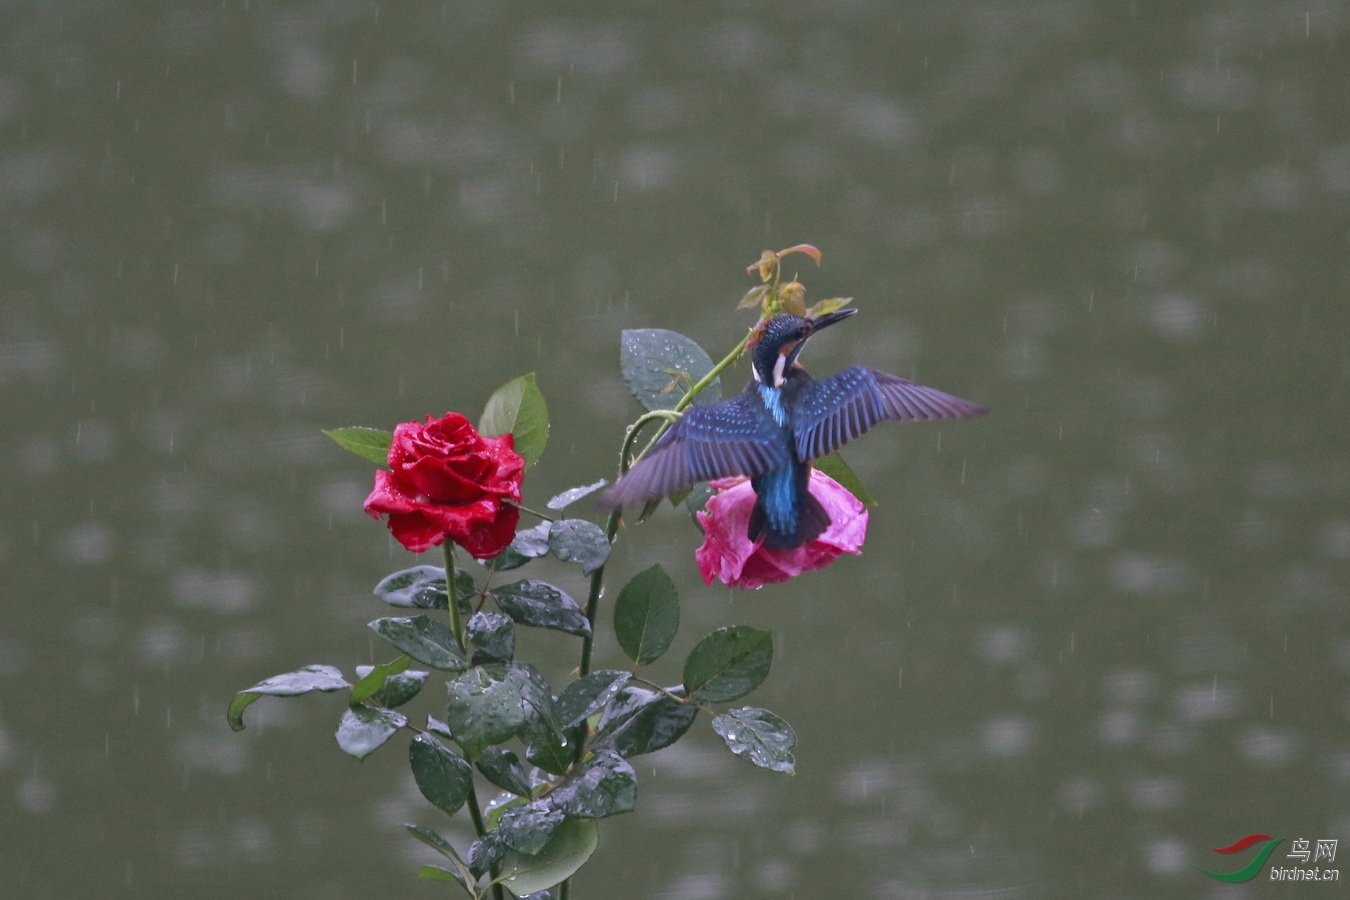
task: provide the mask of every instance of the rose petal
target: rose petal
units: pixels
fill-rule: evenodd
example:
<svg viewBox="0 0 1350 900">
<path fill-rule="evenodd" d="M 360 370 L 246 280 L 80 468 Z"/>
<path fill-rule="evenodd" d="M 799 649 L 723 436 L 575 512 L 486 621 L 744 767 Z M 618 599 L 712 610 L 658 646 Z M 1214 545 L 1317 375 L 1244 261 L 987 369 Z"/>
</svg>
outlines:
<svg viewBox="0 0 1350 900">
<path fill-rule="evenodd" d="M 515 451 L 512 435 L 483 439 L 463 415 L 448 412 L 442 419 L 399 424 L 395 429 L 389 455 L 390 471 L 377 470 L 373 489 L 363 507 L 375 519 L 387 513 L 391 532 L 407 549 L 420 553 L 451 538 L 479 559 L 498 555 L 512 541 L 519 518 L 518 509 L 503 502 L 503 497 L 519 502 L 525 461 Z"/>
</svg>

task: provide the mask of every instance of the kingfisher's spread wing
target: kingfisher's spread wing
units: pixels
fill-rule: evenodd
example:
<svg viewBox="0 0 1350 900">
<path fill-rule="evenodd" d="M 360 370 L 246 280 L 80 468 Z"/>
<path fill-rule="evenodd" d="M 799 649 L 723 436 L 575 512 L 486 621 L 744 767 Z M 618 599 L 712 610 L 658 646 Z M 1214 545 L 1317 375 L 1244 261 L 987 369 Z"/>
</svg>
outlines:
<svg viewBox="0 0 1350 900">
<path fill-rule="evenodd" d="M 923 421 L 974 417 L 986 413 L 986 408 L 970 402 L 880 371 L 860 366 L 854 366 L 805 386 L 798 398 L 793 415 L 797 453 L 801 459 L 814 459 L 827 455 L 882 421 Z"/>
<path fill-rule="evenodd" d="M 648 453 L 602 497 L 602 504 L 613 507 L 660 498 L 703 481 L 738 475 L 753 477 L 785 466 L 792 462 L 791 446 L 757 394 L 752 389 L 734 398 L 719 403 L 689 408 Z"/>
</svg>

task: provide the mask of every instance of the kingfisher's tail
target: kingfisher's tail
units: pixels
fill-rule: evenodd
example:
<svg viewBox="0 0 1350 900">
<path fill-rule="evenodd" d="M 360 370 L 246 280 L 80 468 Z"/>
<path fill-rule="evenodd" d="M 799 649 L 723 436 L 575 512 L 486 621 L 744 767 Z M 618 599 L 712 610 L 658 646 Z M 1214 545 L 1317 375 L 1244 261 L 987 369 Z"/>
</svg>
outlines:
<svg viewBox="0 0 1350 900">
<path fill-rule="evenodd" d="M 764 548 L 779 550 L 793 549 L 815 539 L 828 528 L 831 522 L 828 512 L 815 497 L 807 490 L 802 498 L 795 529 L 784 532 L 774 530 L 771 526 L 761 497 L 757 498 L 749 519 L 747 535 L 751 541 L 759 541 L 762 535 Z"/>
</svg>

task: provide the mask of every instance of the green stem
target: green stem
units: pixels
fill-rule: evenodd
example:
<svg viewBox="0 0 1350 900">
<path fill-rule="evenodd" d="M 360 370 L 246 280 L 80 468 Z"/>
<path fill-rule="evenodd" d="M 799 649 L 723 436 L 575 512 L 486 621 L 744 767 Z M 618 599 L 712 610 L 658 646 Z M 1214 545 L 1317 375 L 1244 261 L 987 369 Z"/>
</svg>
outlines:
<svg viewBox="0 0 1350 900">
<path fill-rule="evenodd" d="M 477 835 L 481 838 L 486 834 L 485 824 L 481 813 L 475 788 L 471 781 L 469 788 L 467 803 L 474 828 Z M 492 883 L 492 890 L 493 900 L 506 900 L 501 883 Z M 495 863 L 490 866 L 489 878 L 495 881 L 499 876 L 499 866 Z"/>
<path fill-rule="evenodd" d="M 448 606 L 452 631 L 461 651 L 468 653 L 468 641 L 458 602 L 457 590 L 455 582 L 454 542 L 447 537 L 443 544 Z M 482 838 L 487 832 L 474 785 L 471 779 L 466 803 L 477 837 Z M 506 900 L 500 884 L 492 884 L 493 900 Z M 490 878 L 495 879 L 498 875 L 498 866 L 494 863 L 490 868 Z"/>
<path fill-rule="evenodd" d="M 451 539 L 447 536 L 443 544 L 446 578 L 448 605 L 451 627 L 460 650 L 467 653 L 468 643 L 459 607 L 455 579 L 454 545 Z"/>
<path fill-rule="evenodd" d="M 648 422 L 663 419 L 661 426 L 634 462 L 646 454 L 660 437 L 699 394 L 738 358 L 748 344 L 753 330 L 745 335 L 734 349 L 688 390 L 672 410 L 655 410 L 644 414 L 627 431 L 621 447 L 619 466 L 620 477 L 630 468 L 628 456 L 642 427 Z M 605 566 L 601 565 L 592 574 L 588 596 L 584 611 L 591 628 L 589 634 L 583 637 L 579 676 L 590 674 L 598 603 L 602 591 Z M 586 723 L 581 723 L 573 733 L 574 763 L 579 763 L 585 752 Z M 615 509 L 609 516 L 606 528 L 606 535 L 609 545 L 614 543 L 621 519 L 621 510 Z M 562 881 L 558 900 L 570 900 L 570 879 Z"/>
<path fill-rule="evenodd" d="M 506 499 L 505 502 L 519 510 L 534 516 L 542 520 L 551 522 L 555 521 L 555 517 L 549 515 L 535 510 L 521 504 Z"/>
</svg>

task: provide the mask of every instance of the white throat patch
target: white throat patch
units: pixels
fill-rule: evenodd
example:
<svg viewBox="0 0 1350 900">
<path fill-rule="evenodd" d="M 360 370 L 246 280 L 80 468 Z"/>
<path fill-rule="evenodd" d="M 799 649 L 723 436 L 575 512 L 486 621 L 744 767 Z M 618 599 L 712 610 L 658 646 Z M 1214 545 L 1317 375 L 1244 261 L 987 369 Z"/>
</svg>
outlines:
<svg viewBox="0 0 1350 900">
<path fill-rule="evenodd" d="M 787 354 L 780 353 L 776 359 L 773 371 L 773 387 L 777 388 L 781 388 L 785 382 L 785 371 L 788 358 Z"/>
</svg>

